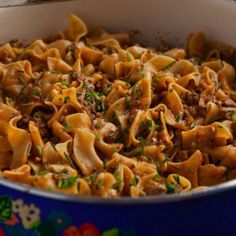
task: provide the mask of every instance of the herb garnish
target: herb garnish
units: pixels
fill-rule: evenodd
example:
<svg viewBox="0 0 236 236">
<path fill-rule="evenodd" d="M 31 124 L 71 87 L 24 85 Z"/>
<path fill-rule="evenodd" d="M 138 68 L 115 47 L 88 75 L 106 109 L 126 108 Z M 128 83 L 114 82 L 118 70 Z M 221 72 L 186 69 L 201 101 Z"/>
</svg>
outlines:
<svg viewBox="0 0 236 236">
<path fill-rule="evenodd" d="M 117 182 L 115 183 L 113 187 L 119 192 L 121 191 L 121 186 L 123 182 L 123 181 L 120 175 L 121 173 L 121 165 L 119 164 L 115 171 L 114 176 Z"/>
<path fill-rule="evenodd" d="M 70 155 L 65 152 L 64 153 L 64 154 L 68 162 L 72 168 L 76 169 L 75 165 L 74 164 Z"/>
<path fill-rule="evenodd" d="M 71 70 L 66 73 L 70 76 L 70 78 L 75 80 L 75 79 L 79 78 L 78 77 L 75 71 Z"/>
<path fill-rule="evenodd" d="M 64 104 L 68 103 L 70 101 L 70 97 L 69 96 L 65 96 L 64 99 Z"/>
<path fill-rule="evenodd" d="M 85 98 L 84 98 L 87 103 L 90 104 L 94 104 L 95 102 L 95 108 L 97 112 L 100 112 L 105 110 L 104 104 L 101 98 L 99 97 L 100 93 L 96 93 L 96 92 L 90 89 L 86 89 Z"/>
<path fill-rule="evenodd" d="M 94 127 L 97 129 L 101 128 L 99 127 L 101 126 L 97 123 L 93 125 L 95 126 Z"/>
<path fill-rule="evenodd" d="M 139 85 L 141 84 L 135 84 L 133 87 L 133 88 L 131 92 L 132 96 L 135 92 L 137 96 L 138 97 L 139 97 L 143 95 L 143 91 L 141 86 Z"/>
<path fill-rule="evenodd" d="M 62 171 L 62 173 L 67 174 L 68 174 L 68 169 L 64 168 Z"/>
<path fill-rule="evenodd" d="M 34 113 L 34 117 L 39 118 L 42 116 L 42 112 L 40 111 L 38 111 Z"/>
<path fill-rule="evenodd" d="M 65 179 L 60 179 L 58 182 L 57 187 L 60 189 L 64 189 L 72 187 L 75 183 L 78 178 L 78 176 L 70 176 Z"/>
<path fill-rule="evenodd" d="M 175 61 L 172 62 L 168 64 L 169 65 L 164 66 L 157 71 L 162 71 L 166 70 L 170 68 L 174 65 Z"/>
<path fill-rule="evenodd" d="M 176 187 L 176 185 L 172 184 L 167 181 L 166 182 L 167 193 L 175 193 Z"/>
<path fill-rule="evenodd" d="M 139 74 L 142 78 L 143 77 L 145 76 L 146 70 L 144 68 L 141 68 L 140 72 L 139 70 Z"/>
<path fill-rule="evenodd" d="M 195 127 L 195 122 L 192 122 L 190 126 L 191 129 Z"/>
<path fill-rule="evenodd" d="M 179 122 L 182 120 L 182 114 L 180 113 L 179 112 L 176 116 L 176 121 Z"/>
<path fill-rule="evenodd" d="M 116 125 L 119 125 L 120 123 L 117 117 L 119 114 L 119 112 L 117 111 L 113 111 L 112 114 L 112 123 Z"/>
<path fill-rule="evenodd" d="M 87 88 L 88 86 L 86 81 L 84 79 L 82 83 L 82 88 Z"/>
<path fill-rule="evenodd" d="M 91 184 L 95 183 L 97 176 L 96 172 L 95 174 L 94 172 L 90 177 Z"/>
<path fill-rule="evenodd" d="M 85 94 L 85 99 L 88 104 L 93 104 L 94 102 L 94 95 L 92 90 L 87 90 Z"/>
<path fill-rule="evenodd" d="M 45 175 L 49 173 L 49 171 L 48 170 L 44 170 L 42 171 L 36 172 L 36 175 Z"/>
<path fill-rule="evenodd" d="M 34 96 L 40 97 L 41 93 L 40 90 L 36 87 L 34 88 L 33 88 L 32 92 Z"/>
<path fill-rule="evenodd" d="M 180 179 L 179 175 L 175 174 L 173 177 L 178 185 L 179 183 L 180 185 Z"/>
<path fill-rule="evenodd" d="M 103 178 L 99 178 L 99 179 L 96 185 L 96 189 L 99 190 L 103 188 L 104 188 L 104 179 Z"/>
<path fill-rule="evenodd" d="M 140 126 L 141 128 L 145 128 L 145 130 L 143 134 L 143 137 L 145 137 L 151 132 L 152 126 L 152 120 L 148 120 L 144 121 L 141 121 Z"/>
<path fill-rule="evenodd" d="M 62 74 L 62 71 L 58 70 L 52 70 L 51 73 L 54 74 Z"/>
<path fill-rule="evenodd" d="M 137 183 L 138 179 L 134 176 L 131 180 L 131 184 L 130 182 L 131 186 L 137 186 Z"/>
<path fill-rule="evenodd" d="M 69 86 L 69 82 L 67 80 L 63 79 L 60 79 L 57 81 L 66 86 Z"/>
<path fill-rule="evenodd" d="M 65 121 L 64 124 L 63 131 L 68 132 L 68 130 L 72 127 L 70 123 Z"/>
<path fill-rule="evenodd" d="M 129 63 L 132 59 L 131 56 L 127 51 L 126 55 L 126 59 Z"/>
<path fill-rule="evenodd" d="M 40 145 L 36 145 L 36 147 L 37 153 L 39 157 L 42 157 L 43 153 L 42 147 Z"/>
<path fill-rule="evenodd" d="M 152 180 L 155 181 L 159 178 L 159 174 L 157 173 L 152 176 Z"/>
</svg>

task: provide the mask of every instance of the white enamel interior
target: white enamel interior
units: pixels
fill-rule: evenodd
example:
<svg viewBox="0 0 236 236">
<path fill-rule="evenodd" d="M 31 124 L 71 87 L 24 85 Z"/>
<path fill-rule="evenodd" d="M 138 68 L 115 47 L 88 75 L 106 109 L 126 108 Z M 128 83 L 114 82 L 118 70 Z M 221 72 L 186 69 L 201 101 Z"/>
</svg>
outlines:
<svg viewBox="0 0 236 236">
<path fill-rule="evenodd" d="M 114 32 L 132 29 L 137 29 L 141 31 L 144 42 L 156 47 L 160 35 L 167 41 L 173 45 L 178 46 L 184 43 L 188 34 L 198 30 L 204 30 L 209 37 L 223 40 L 235 46 L 236 46 L 236 2 L 225 0 L 148 0 L 144 1 L 134 0 L 78 0 L 76 1 L 70 1 L 62 3 L 46 4 L 34 6 L 7 8 L 0 8 L 0 43 L 3 43 L 13 38 L 25 39 L 29 40 L 56 33 L 60 29 L 65 28 L 67 24 L 67 16 L 71 13 L 77 14 L 90 26 L 100 26 Z"/>
</svg>

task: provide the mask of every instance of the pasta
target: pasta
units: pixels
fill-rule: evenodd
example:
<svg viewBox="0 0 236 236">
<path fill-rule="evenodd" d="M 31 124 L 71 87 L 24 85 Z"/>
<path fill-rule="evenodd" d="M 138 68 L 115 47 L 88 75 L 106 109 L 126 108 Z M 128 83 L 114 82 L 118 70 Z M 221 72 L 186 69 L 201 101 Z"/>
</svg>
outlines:
<svg viewBox="0 0 236 236">
<path fill-rule="evenodd" d="M 234 48 L 222 42 L 208 40 L 203 32 L 192 33 L 188 39 L 188 49 L 175 48 L 164 52 L 130 43 L 130 35 L 126 33 L 112 34 L 100 29 L 88 33 L 86 25 L 76 15 L 70 15 L 68 29 L 60 32 L 56 37 L 44 40 L 39 39 L 24 47 L 19 41 L 14 40 L 0 47 L 0 175 L 4 178 L 47 190 L 79 195 L 95 195 L 104 197 L 139 196 L 184 192 L 202 189 L 236 178 L 236 111 L 235 70 L 232 64 L 236 54 Z"/>
</svg>

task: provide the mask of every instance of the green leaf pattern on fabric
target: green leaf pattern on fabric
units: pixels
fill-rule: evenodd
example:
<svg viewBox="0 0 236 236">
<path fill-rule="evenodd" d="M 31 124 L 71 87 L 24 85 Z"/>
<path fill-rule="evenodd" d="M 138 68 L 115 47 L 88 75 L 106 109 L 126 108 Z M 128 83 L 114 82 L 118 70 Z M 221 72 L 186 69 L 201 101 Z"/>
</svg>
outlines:
<svg viewBox="0 0 236 236">
<path fill-rule="evenodd" d="M 107 230 L 102 233 L 102 236 L 119 236 L 119 229 L 118 228 L 115 228 Z"/>
<path fill-rule="evenodd" d="M 2 221 L 9 220 L 11 218 L 12 214 L 12 199 L 10 197 L 6 196 L 0 196 L 0 220 Z"/>
</svg>

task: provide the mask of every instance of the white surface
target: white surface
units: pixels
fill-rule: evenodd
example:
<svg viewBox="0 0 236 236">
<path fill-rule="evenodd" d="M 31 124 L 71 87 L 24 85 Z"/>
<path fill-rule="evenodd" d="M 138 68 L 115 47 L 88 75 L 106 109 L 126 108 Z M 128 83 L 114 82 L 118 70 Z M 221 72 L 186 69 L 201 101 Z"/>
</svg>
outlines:
<svg viewBox="0 0 236 236">
<path fill-rule="evenodd" d="M 204 30 L 210 38 L 221 39 L 236 46 L 236 2 L 225 0 L 146 0 L 144 1 L 138 0 L 79 0 L 70 2 L 49 4 L 34 6 L 19 7 L 0 9 L 0 43 L 3 43 L 13 38 L 28 39 L 32 39 L 56 33 L 60 29 L 65 28 L 67 24 L 67 16 L 71 13 L 78 14 L 89 26 L 101 26 L 109 30 L 117 32 L 126 29 L 139 29 L 142 33 L 142 38 L 152 46 L 156 46 L 158 35 L 162 35 L 165 39 L 175 45 L 185 42 L 188 34 L 198 30 Z"/>
</svg>

